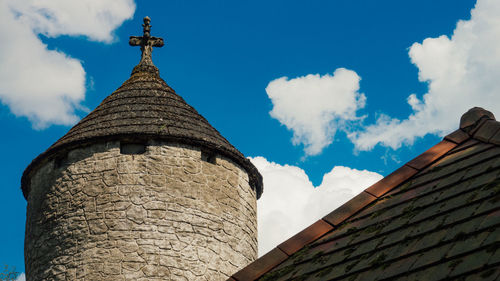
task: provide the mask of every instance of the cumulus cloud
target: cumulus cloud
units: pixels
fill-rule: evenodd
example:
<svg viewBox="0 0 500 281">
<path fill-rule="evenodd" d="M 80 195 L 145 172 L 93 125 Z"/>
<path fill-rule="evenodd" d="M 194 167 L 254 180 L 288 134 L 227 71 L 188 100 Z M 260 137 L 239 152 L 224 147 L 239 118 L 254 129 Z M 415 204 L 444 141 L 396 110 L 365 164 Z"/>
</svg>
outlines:
<svg viewBox="0 0 500 281">
<path fill-rule="evenodd" d="M 353 71 L 343 68 L 338 68 L 332 75 L 328 74 L 322 76 L 310 74 L 306 76 L 290 79 L 284 77 L 271 81 L 265 89 L 273 104 L 273 108 L 270 115 L 294 133 L 292 141 L 295 146 L 303 143 L 306 155 L 317 155 L 333 141 L 336 131 L 344 126 L 346 121 L 357 120 L 356 111 L 365 106 L 365 96 L 358 92 L 360 77 Z"/>
<path fill-rule="evenodd" d="M 497 79 L 500 75 L 500 21 L 498 16 L 500 12 L 500 1 L 494 0 L 479 0 L 471 13 L 471 20 L 458 22 L 451 38 L 444 35 L 436 38 L 427 38 L 421 43 L 414 43 L 409 50 L 409 55 L 413 64 L 419 69 L 418 80 L 428 83 L 428 92 L 419 99 L 414 93 L 408 97 L 407 101 L 413 112 L 407 119 L 402 120 L 383 114 L 379 116 L 375 124 L 369 125 L 363 131 L 350 133 L 349 137 L 359 150 L 369 150 L 378 144 L 396 149 L 403 144 L 411 144 L 418 138 L 430 134 L 444 135 L 457 128 L 460 116 L 470 108 L 476 106 L 484 107 L 497 114 L 500 107 L 500 84 Z"/>
<path fill-rule="evenodd" d="M 304 171 L 296 166 L 275 164 L 262 157 L 249 158 L 263 176 L 265 191 L 258 201 L 258 219 L 259 255 L 263 255 L 274 247 L 324 216 L 346 202 L 369 186 L 382 178 L 380 174 L 364 170 L 358 170 L 340 166 L 336 166 L 328 173 L 323 176 L 322 183 L 315 188 Z"/>
<path fill-rule="evenodd" d="M 77 36 L 82 35 L 96 41 L 109 42 L 113 40 L 113 31 L 122 24 L 124 20 L 131 18 L 135 10 L 135 4 L 133 0 L 104 1 L 100 0 L 78 0 L 74 1 L 62 0 L 26 0 L 22 1 L 12 0 L 8 2 L 12 11 L 17 14 L 19 19 L 23 24 L 27 24 L 36 33 L 40 33 L 50 37 L 55 37 L 61 35 Z"/>
<path fill-rule="evenodd" d="M 21 273 L 16 279 L 15 281 L 26 281 L 26 278 L 25 273 Z"/>
<path fill-rule="evenodd" d="M 15 115 L 28 117 L 34 127 L 40 129 L 52 124 L 72 125 L 78 120 L 74 110 L 82 107 L 79 105 L 85 96 L 85 73 L 81 61 L 71 57 L 61 51 L 51 50 L 39 38 L 40 33 L 51 38 L 61 35 L 84 36 L 91 40 L 103 42 L 111 42 L 114 38 L 112 32 L 125 20 L 131 18 L 136 7 L 132 0 L 105 1 L 89 0 L 68 1 L 64 0 L 36 0 L 21 1 L 13 0 L 1 0 L 0 5 L 0 36 L 2 40 L 0 47 L 0 99 Z"/>
</svg>

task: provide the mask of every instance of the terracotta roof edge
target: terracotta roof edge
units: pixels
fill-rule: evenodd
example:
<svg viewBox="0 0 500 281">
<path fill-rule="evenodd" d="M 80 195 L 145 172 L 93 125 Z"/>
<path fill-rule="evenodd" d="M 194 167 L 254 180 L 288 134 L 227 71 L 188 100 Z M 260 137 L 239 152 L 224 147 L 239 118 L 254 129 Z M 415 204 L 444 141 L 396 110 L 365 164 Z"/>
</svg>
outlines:
<svg viewBox="0 0 500 281">
<path fill-rule="evenodd" d="M 306 245 L 334 229 L 334 226 L 328 222 L 322 219 L 320 219 L 280 244 L 276 247 L 285 252 L 289 257 Z"/>
<path fill-rule="evenodd" d="M 322 218 L 333 226 L 337 226 L 350 217 L 372 202 L 378 198 L 366 190 L 364 190 L 345 203 L 340 206 Z"/>
<path fill-rule="evenodd" d="M 272 249 L 269 253 L 273 250 L 286 255 L 285 259 L 287 258 L 311 242 L 315 241 L 315 240 L 334 229 L 333 225 L 322 219 L 320 219 L 314 223 Z M 235 280 L 239 281 L 248 280 L 255 280 L 260 277 L 285 260 L 281 260 L 282 256 L 276 255 L 276 252 L 271 257 L 279 257 L 271 260 L 277 264 L 271 267 L 268 264 L 256 262 L 265 257 L 267 253 L 236 273 L 227 280 Z M 254 267 L 250 270 L 244 270 L 251 265 Z"/>
<path fill-rule="evenodd" d="M 270 251 L 254 261 L 242 269 L 231 276 L 234 280 L 241 281 L 247 281 L 256 280 L 269 271 L 273 268 L 281 263 L 289 257 L 287 254 L 277 247 L 275 247 Z"/>
<path fill-rule="evenodd" d="M 458 145 L 457 143 L 451 141 L 444 139 L 438 143 L 430 148 L 426 151 L 408 162 L 405 165 L 409 166 L 418 170 L 422 170 L 423 169 L 438 159 L 452 149 Z"/>
</svg>

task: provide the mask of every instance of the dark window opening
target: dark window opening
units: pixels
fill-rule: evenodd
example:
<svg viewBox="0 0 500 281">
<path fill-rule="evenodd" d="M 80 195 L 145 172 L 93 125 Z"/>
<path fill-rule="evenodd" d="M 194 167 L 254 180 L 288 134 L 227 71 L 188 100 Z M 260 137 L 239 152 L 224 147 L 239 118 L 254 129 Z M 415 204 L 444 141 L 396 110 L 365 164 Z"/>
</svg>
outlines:
<svg viewBox="0 0 500 281">
<path fill-rule="evenodd" d="M 216 157 L 215 153 L 205 152 L 207 151 L 202 151 L 201 154 L 201 160 L 212 164 L 216 164 Z"/>
<path fill-rule="evenodd" d="M 146 145 L 145 144 L 137 143 L 120 143 L 120 153 L 123 154 L 141 154 L 145 153 L 146 149 Z"/>
</svg>

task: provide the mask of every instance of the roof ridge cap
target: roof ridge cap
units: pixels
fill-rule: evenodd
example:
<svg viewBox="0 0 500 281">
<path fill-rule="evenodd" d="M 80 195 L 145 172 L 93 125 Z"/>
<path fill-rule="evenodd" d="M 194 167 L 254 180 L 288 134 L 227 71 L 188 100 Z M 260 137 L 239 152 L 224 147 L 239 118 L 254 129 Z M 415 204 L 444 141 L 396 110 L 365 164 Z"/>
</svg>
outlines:
<svg viewBox="0 0 500 281">
<path fill-rule="evenodd" d="M 470 134 L 473 131 L 478 129 L 485 120 L 496 120 L 493 113 L 480 107 L 473 107 L 461 116 L 460 123 L 460 129 Z"/>
<path fill-rule="evenodd" d="M 460 121 L 460 128 L 454 132 L 446 136 L 445 139 L 458 143 L 467 136 L 486 143 L 491 143 L 496 145 L 500 145 L 500 122 L 496 121 L 495 117 L 493 113 L 480 107 L 473 107 L 463 114 Z"/>
</svg>

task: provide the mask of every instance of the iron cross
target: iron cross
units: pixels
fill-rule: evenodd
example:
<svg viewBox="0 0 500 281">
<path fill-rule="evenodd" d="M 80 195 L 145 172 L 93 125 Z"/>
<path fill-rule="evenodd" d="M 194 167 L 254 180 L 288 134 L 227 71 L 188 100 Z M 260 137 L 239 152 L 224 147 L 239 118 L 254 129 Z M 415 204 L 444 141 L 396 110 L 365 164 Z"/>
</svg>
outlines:
<svg viewBox="0 0 500 281">
<path fill-rule="evenodd" d="M 146 16 L 143 20 L 145 24 L 142 24 L 143 28 L 143 37 L 135 36 L 130 36 L 129 44 L 132 46 L 140 46 L 142 54 L 141 56 L 141 60 L 139 64 L 148 64 L 152 65 L 152 51 L 153 47 L 162 47 L 164 44 L 163 38 L 153 37 L 150 34 L 151 27 L 150 23 L 151 19 Z"/>
</svg>

